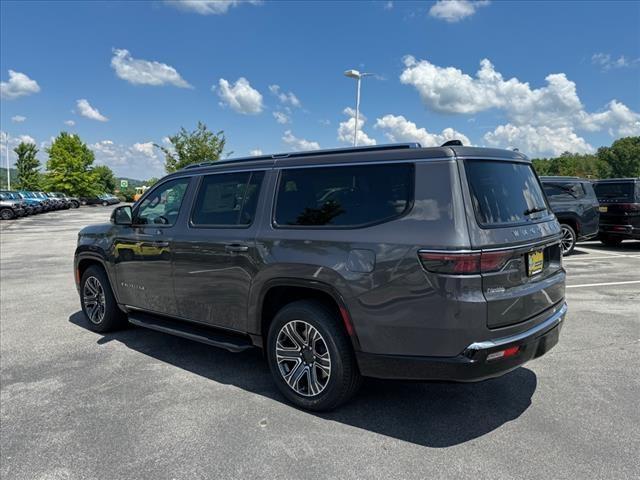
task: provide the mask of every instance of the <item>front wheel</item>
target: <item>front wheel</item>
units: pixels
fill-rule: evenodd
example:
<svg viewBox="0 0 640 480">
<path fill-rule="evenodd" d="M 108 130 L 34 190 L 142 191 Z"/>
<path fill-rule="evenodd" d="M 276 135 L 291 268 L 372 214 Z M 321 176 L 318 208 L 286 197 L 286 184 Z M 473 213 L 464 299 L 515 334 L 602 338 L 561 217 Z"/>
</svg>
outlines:
<svg viewBox="0 0 640 480">
<path fill-rule="evenodd" d="M 103 269 L 96 265 L 88 267 L 82 276 L 80 285 L 81 303 L 82 309 L 86 316 L 89 322 L 89 328 L 94 331 L 103 333 L 115 330 L 123 327 L 127 324 L 126 315 L 119 308 L 116 302 L 107 276 Z"/>
<path fill-rule="evenodd" d="M 561 241 L 562 253 L 564 257 L 572 253 L 576 245 L 577 237 L 575 230 L 570 226 L 566 224 L 561 224 L 561 232 L 562 234 Z"/>
<path fill-rule="evenodd" d="M 8 208 L 0 210 L 0 218 L 3 220 L 10 220 L 14 218 L 15 216 L 14 212 L 11 209 Z"/>
<path fill-rule="evenodd" d="M 80 206 L 79 202 L 74 201 L 71 203 L 71 207 L 75 209 L 79 208 Z"/>
<path fill-rule="evenodd" d="M 315 411 L 330 410 L 347 401 L 357 390 L 361 382 L 361 378 L 349 339 L 342 327 L 339 317 L 321 303 L 310 301 L 296 301 L 286 306 L 278 312 L 269 329 L 267 344 L 267 356 L 271 372 L 278 388 L 286 398 L 299 407 Z"/>
</svg>

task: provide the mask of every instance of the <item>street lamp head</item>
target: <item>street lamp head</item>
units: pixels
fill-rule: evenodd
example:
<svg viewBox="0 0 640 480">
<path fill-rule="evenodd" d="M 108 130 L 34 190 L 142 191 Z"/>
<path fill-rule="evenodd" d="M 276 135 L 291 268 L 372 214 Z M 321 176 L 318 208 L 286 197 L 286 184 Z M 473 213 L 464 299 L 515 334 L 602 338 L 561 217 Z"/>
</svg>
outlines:
<svg viewBox="0 0 640 480">
<path fill-rule="evenodd" d="M 351 70 L 346 70 L 344 73 L 344 75 L 350 78 L 357 79 L 358 79 L 362 76 L 361 75 L 359 71 L 354 69 L 349 69 Z"/>
</svg>

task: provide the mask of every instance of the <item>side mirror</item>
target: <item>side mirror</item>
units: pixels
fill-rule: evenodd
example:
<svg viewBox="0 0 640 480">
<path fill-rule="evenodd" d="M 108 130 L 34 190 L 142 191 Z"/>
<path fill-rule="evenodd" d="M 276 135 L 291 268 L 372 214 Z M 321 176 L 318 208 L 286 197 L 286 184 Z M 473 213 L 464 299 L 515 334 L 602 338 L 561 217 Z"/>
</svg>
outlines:
<svg viewBox="0 0 640 480">
<path fill-rule="evenodd" d="M 117 225 L 132 225 L 132 210 L 130 206 L 121 206 L 114 209 L 111 215 L 111 223 Z"/>
</svg>

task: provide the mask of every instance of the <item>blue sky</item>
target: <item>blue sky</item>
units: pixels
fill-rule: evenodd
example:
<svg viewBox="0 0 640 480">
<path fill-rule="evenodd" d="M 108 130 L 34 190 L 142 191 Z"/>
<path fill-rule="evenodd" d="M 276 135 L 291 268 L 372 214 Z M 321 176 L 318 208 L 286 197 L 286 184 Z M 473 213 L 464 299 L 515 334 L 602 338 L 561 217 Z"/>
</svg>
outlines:
<svg viewBox="0 0 640 480">
<path fill-rule="evenodd" d="M 20 139 L 32 140 L 42 149 L 38 158 L 46 162 L 45 145 L 63 129 L 76 133 L 95 150 L 97 162 L 110 165 L 118 175 L 145 178 L 163 174 L 161 153 L 152 146 L 183 126 L 191 130 L 202 119 L 213 131 L 224 130 L 234 155 L 344 146 L 352 142 L 355 82 L 342 74 L 349 67 L 378 74 L 363 80 L 361 111 L 366 120 L 358 136 L 360 143 L 414 141 L 433 146 L 454 136 L 474 145 L 517 147 L 531 156 L 549 156 L 564 151 L 589 152 L 622 136 L 640 133 L 640 2 L 317 2 L 6 2 L 1 2 L 0 78 L 2 82 L 1 119 L 3 147 L 8 132 L 10 148 Z"/>
</svg>

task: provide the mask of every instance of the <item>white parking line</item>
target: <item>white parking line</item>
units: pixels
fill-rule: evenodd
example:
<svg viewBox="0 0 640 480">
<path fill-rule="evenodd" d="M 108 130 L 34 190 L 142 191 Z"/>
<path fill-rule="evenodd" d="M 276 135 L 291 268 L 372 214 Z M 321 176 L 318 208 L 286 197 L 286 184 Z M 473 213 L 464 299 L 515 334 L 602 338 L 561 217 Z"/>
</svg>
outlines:
<svg viewBox="0 0 640 480">
<path fill-rule="evenodd" d="M 586 261 L 600 259 L 612 259 L 611 254 L 606 256 L 589 256 L 585 257 L 579 256 L 574 256 L 563 258 L 563 262 L 574 260 L 584 260 Z M 621 254 L 616 256 L 619 258 L 640 258 L 640 255 L 631 255 Z"/>
<path fill-rule="evenodd" d="M 624 256 L 624 254 L 609 252 L 601 250 L 596 250 L 587 248 L 580 246 L 582 247 L 576 247 L 576 250 L 581 251 L 588 253 L 595 253 L 612 256 Z"/>
<path fill-rule="evenodd" d="M 577 285 L 570 285 L 566 286 L 567 289 L 572 288 L 590 287 L 603 286 L 621 285 L 632 284 L 640 284 L 640 280 L 635 280 L 633 281 L 610 282 L 604 283 L 585 284 Z"/>
</svg>

